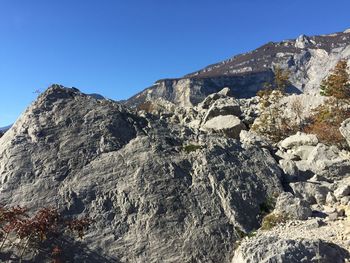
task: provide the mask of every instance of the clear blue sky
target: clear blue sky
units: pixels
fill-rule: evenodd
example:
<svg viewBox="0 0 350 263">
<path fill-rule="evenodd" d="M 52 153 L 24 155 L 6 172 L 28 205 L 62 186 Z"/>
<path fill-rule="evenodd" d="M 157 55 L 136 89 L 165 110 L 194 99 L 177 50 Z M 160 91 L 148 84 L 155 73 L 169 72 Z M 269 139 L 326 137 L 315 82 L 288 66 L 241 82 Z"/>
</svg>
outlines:
<svg viewBox="0 0 350 263">
<path fill-rule="evenodd" d="M 0 0 L 0 127 L 12 123 L 36 96 L 33 92 L 38 89 L 43 90 L 52 83 L 58 83 L 68 86 L 74 86 L 87 93 L 96 92 L 113 99 L 124 99 L 149 86 L 159 78 L 178 77 L 201 68 L 207 65 L 230 57 L 235 54 L 251 50 L 269 41 L 275 41 L 296 37 L 303 33 L 310 35 L 342 31 L 350 26 L 350 0 L 211 0 L 26 0 Z"/>
</svg>

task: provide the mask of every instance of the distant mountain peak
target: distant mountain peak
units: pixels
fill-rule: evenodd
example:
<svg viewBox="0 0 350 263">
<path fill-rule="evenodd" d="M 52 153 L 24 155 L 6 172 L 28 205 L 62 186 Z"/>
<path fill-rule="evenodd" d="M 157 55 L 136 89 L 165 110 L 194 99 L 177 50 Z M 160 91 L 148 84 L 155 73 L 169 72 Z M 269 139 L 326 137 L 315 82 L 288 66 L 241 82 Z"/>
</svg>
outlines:
<svg viewBox="0 0 350 263">
<path fill-rule="evenodd" d="M 153 100 L 158 98 L 162 98 L 183 106 L 189 106 L 197 104 L 210 94 L 218 91 L 225 87 L 229 87 L 235 97 L 242 98 L 252 97 L 263 87 L 264 83 L 271 81 L 273 77 L 273 69 L 276 65 L 288 69 L 291 73 L 291 83 L 290 92 L 298 93 L 302 92 L 309 93 L 317 93 L 321 81 L 335 65 L 341 59 L 350 59 L 350 29 L 343 32 L 325 35 L 311 36 L 301 35 L 295 39 L 280 41 L 282 42 L 270 42 L 252 51 L 242 54 L 236 55 L 226 60 L 208 66 L 202 69 L 186 75 L 181 78 L 160 80 L 154 85 L 141 92 L 124 102 L 129 105 L 136 105 L 148 100 Z"/>
</svg>

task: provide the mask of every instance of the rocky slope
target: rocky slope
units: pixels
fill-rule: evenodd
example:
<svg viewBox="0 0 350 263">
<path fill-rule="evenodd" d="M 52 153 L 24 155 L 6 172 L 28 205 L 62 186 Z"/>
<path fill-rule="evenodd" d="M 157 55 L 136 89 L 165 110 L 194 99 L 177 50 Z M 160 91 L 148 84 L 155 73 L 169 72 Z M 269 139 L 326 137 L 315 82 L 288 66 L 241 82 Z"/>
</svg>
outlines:
<svg viewBox="0 0 350 263">
<path fill-rule="evenodd" d="M 39 97 L 0 140 L 0 202 L 9 205 L 23 205 L 33 209 L 50 205 L 59 207 L 63 214 L 79 216 L 89 215 L 94 221 L 83 242 L 71 241 L 67 248 L 69 262 L 298 262 L 343 262 L 349 258 L 350 186 L 350 153 L 333 146 L 327 146 L 319 142 L 315 136 L 298 133 L 275 145 L 248 129 L 259 114 L 258 99 L 233 99 L 228 88 L 207 97 L 195 107 L 181 107 L 166 100 L 159 99 L 150 113 L 133 111 L 116 102 L 83 94 L 77 90 L 54 85 Z M 288 216 L 288 220 L 269 230 L 258 230 L 263 216 L 270 212 L 271 201 L 277 197 L 277 202 L 272 214 Z M 349 140 L 350 129 L 347 121 L 342 125 L 341 132 Z M 298 95 L 311 109 L 320 103 L 318 99 L 313 100 L 316 104 L 309 104 L 306 95 Z M 288 99 L 295 99 L 296 95 L 287 97 L 281 106 L 288 112 Z M 51 262 L 39 253 L 36 262 Z"/>
<path fill-rule="evenodd" d="M 233 97 L 242 98 L 246 98 L 254 96 L 258 90 L 262 88 L 265 82 L 270 82 L 273 77 L 273 68 L 278 65 L 283 68 L 290 70 L 292 84 L 289 88 L 290 92 L 298 93 L 302 92 L 311 93 L 317 93 L 320 82 L 324 78 L 340 59 L 350 59 L 350 30 L 333 34 L 310 37 L 303 35 L 294 40 L 287 40 L 277 43 L 271 42 L 255 50 L 248 53 L 235 56 L 227 60 L 207 67 L 198 71 L 177 79 L 166 79 L 157 81 L 153 86 L 128 99 L 125 103 L 130 106 L 134 106 L 142 103 L 148 100 L 153 100 L 162 98 L 181 106 L 191 106 L 197 104 L 210 94 L 218 91 L 225 87 L 230 87 Z"/>
<path fill-rule="evenodd" d="M 202 133 L 198 134 L 187 127 L 150 116 L 138 116 L 113 101 L 95 99 L 74 89 L 68 89 L 57 85 L 50 88 L 38 98 L 0 140 L 0 202 L 9 205 L 22 205 L 32 208 L 52 205 L 60 207 L 66 215 L 88 215 L 96 221 L 86 238 L 87 247 L 99 258 L 84 255 L 82 250 L 75 256 L 96 262 L 230 262 L 235 244 L 241 233 L 251 231 L 259 226 L 260 207 L 271 194 L 282 192 L 280 168 L 268 151 L 254 147 L 245 149 L 234 139 Z M 184 150 L 190 144 L 201 146 L 195 151 Z"/>
</svg>

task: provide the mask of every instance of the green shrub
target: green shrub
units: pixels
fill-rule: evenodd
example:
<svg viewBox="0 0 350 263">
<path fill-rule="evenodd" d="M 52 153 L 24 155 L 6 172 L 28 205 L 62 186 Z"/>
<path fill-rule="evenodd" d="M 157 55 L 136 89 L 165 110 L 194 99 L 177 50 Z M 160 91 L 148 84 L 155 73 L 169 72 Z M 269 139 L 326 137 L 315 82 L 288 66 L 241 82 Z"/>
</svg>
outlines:
<svg viewBox="0 0 350 263">
<path fill-rule="evenodd" d="M 350 76 L 348 70 L 348 65 L 346 60 L 340 60 L 335 67 L 331 72 L 331 74 L 324 79 L 321 84 L 320 90 L 320 94 L 324 96 L 330 96 L 335 98 L 338 100 L 349 100 L 350 98 Z"/>
<path fill-rule="evenodd" d="M 271 92 L 267 90 L 260 94 L 259 106 L 261 111 L 261 115 L 257 120 L 252 126 L 252 130 L 266 137 L 272 141 L 277 142 L 295 133 L 299 128 L 299 123 L 292 121 L 284 116 L 283 109 L 280 104 L 280 102 L 285 95 L 285 94 L 278 90 L 274 90 Z"/>
<path fill-rule="evenodd" d="M 271 213 L 264 217 L 261 225 L 261 229 L 263 230 L 267 230 L 271 229 L 276 226 L 282 223 L 285 223 L 288 219 L 288 217 L 284 215 Z"/>
<path fill-rule="evenodd" d="M 183 149 L 186 153 L 188 153 L 196 151 L 203 148 L 201 147 L 203 146 L 198 145 L 191 144 L 184 146 Z"/>
</svg>

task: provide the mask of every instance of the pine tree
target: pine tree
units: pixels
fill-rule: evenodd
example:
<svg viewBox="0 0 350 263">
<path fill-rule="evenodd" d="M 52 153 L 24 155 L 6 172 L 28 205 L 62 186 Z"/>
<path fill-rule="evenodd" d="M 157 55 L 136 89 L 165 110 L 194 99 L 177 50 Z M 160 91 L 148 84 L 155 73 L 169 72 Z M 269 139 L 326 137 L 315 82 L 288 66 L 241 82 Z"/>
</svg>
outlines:
<svg viewBox="0 0 350 263">
<path fill-rule="evenodd" d="M 277 66 L 274 71 L 275 76 L 274 79 L 274 89 L 278 90 L 283 93 L 285 93 L 285 89 L 290 85 L 289 77 L 290 79 L 290 72 L 281 68 L 278 66 Z"/>
<path fill-rule="evenodd" d="M 260 98 L 259 105 L 261 112 L 262 112 L 258 122 L 255 123 L 252 127 L 252 129 L 261 134 L 265 136 L 275 142 L 277 142 L 283 138 L 293 133 L 295 128 L 290 124 L 283 115 L 282 109 L 279 104 L 281 100 L 285 94 L 285 90 L 290 84 L 289 78 L 290 76 L 290 72 L 278 66 L 274 67 L 274 79 L 269 83 L 264 83 L 264 89 L 260 90 L 257 94 Z"/>
<path fill-rule="evenodd" d="M 272 81 L 264 83 L 263 88 L 263 89 L 256 94 L 260 97 L 271 94 L 273 90 L 276 90 L 283 94 L 284 94 L 286 89 L 290 84 L 289 77 L 290 79 L 290 74 L 289 70 L 282 69 L 281 67 L 278 66 L 274 67 L 274 77 Z"/>
<path fill-rule="evenodd" d="M 320 141 L 326 144 L 335 144 L 341 147 L 345 147 L 346 143 L 343 137 L 339 131 L 339 127 L 343 121 L 350 117 L 350 112 L 347 106 L 350 98 L 350 76 L 348 72 L 348 65 L 346 60 L 340 60 L 331 72 L 329 76 L 324 79 L 321 84 L 320 91 L 321 95 L 329 97 L 325 100 L 324 104 L 315 109 L 310 124 L 306 127 L 305 131 L 309 133 L 316 134 Z"/>
<path fill-rule="evenodd" d="M 330 96 L 335 98 L 339 100 L 345 100 L 350 99 L 350 76 L 348 72 L 348 65 L 346 60 L 340 60 L 332 71 L 331 74 L 322 81 L 320 89 L 321 89 L 320 94 L 324 96 Z"/>
</svg>

